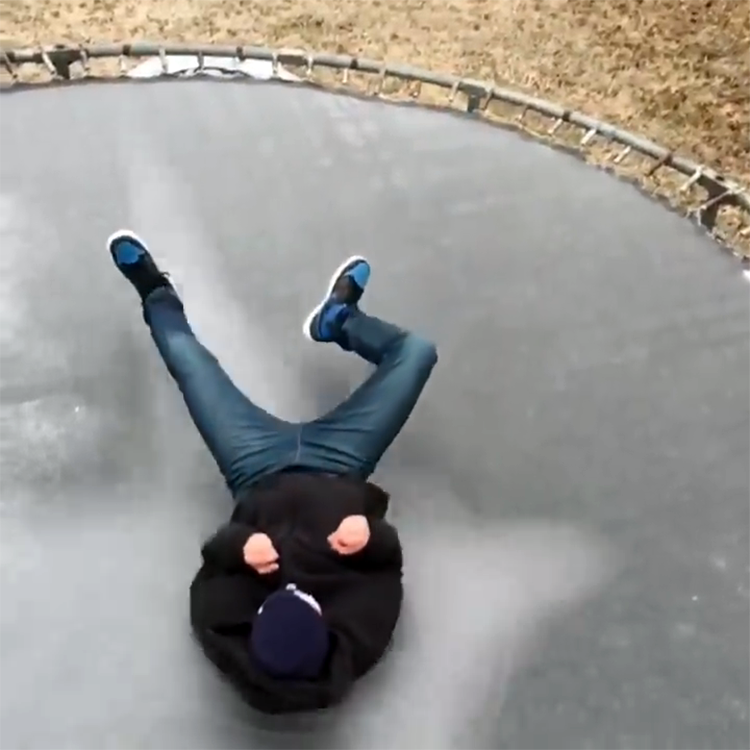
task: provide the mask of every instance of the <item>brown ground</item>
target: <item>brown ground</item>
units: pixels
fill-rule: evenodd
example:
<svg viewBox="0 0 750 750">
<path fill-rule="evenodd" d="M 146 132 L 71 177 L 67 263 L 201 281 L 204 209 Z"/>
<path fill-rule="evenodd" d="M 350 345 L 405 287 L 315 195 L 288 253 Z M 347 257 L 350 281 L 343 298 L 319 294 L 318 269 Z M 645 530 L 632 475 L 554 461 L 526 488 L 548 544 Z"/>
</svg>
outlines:
<svg viewBox="0 0 750 750">
<path fill-rule="evenodd" d="M 300 48 L 364 56 L 491 80 L 548 98 L 633 130 L 748 185 L 750 181 L 750 12 L 745 0 L 433 0 L 77 0 L 0 0 L 0 43 L 6 48 L 58 43 L 146 41 L 210 42 Z"/>
</svg>

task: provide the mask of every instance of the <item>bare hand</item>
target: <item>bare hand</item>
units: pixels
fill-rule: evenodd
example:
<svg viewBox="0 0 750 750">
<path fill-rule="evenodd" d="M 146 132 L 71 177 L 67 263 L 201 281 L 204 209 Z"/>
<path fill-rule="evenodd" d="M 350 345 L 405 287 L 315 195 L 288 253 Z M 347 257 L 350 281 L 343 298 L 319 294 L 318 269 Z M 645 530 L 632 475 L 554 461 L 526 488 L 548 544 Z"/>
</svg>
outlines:
<svg viewBox="0 0 750 750">
<path fill-rule="evenodd" d="M 267 574 L 276 571 L 279 567 L 278 560 L 279 556 L 270 538 L 265 533 L 255 533 L 249 537 L 243 548 L 243 553 L 245 562 L 256 570 L 259 574 Z"/>
<path fill-rule="evenodd" d="M 345 518 L 340 524 L 337 530 L 328 537 L 328 541 L 333 550 L 343 555 L 349 555 L 354 554 L 362 550 L 368 544 L 370 537 L 370 528 L 366 517 L 362 515 L 353 515 Z"/>
</svg>

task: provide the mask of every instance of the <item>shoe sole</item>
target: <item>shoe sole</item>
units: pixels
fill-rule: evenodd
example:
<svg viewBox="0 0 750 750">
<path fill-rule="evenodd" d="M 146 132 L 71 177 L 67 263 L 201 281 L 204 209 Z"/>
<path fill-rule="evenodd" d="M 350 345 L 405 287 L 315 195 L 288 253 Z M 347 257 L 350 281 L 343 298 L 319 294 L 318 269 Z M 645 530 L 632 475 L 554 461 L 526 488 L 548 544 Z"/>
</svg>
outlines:
<svg viewBox="0 0 750 750">
<path fill-rule="evenodd" d="M 338 279 L 348 265 L 357 261 L 363 261 L 369 263 L 365 257 L 358 255 L 353 255 L 338 266 L 331 277 L 325 296 L 317 306 L 309 313 L 304 322 L 302 330 L 305 337 L 309 340 L 315 343 L 320 343 L 315 340 L 312 335 L 310 329 L 312 322 L 332 293 Z"/>
<path fill-rule="evenodd" d="M 107 247 L 114 260 L 114 255 L 112 251 L 112 247 L 115 241 L 123 239 L 130 239 L 141 246 L 148 252 L 148 247 L 144 240 L 135 233 L 129 230 L 118 230 L 110 235 L 107 240 Z"/>
</svg>

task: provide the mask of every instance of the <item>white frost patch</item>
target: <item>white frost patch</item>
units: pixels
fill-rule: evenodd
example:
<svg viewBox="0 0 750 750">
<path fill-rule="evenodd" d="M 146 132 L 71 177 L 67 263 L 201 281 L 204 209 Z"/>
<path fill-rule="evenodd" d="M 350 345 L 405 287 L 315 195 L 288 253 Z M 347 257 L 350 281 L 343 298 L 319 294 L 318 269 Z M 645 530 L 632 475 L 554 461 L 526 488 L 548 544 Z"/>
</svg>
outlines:
<svg viewBox="0 0 750 750">
<path fill-rule="evenodd" d="M 31 477 L 55 478 L 66 467 L 75 464 L 80 457 L 89 455 L 98 451 L 101 438 L 101 416 L 82 405 L 71 395 L 50 395 L 42 398 L 3 405 L 0 411 L 0 473 L 4 482 L 16 481 L 23 483 Z M 12 500 L 10 493 L 3 496 L 3 506 L 7 506 Z"/>
<path fill-rule="evenodd" d="M 24 308 L 22 290 L 23 279 L 18 274 L 29 264 L 24 262 L 24 244 L 21 237 L 22 223 L 20 219 L 22 212 L 19 200 L 3 192 L 0 196 L 0 359 L 5 352 L 5 348 L 18 340 L 23 330 Z"/>
<path fill-rule="evenodd" d="M 26 372 L 39 376 L 44 373 L 55 372 L 66 366 L 66 352 L 62 342 L 35 326 L 32 305 L 43 305 L 35 286 L 39 268 L 38 261 L 34 262 L 33 250 L 27 229 L 34 222 L 39 222 L 41 217 L 33 216 L 17 197 L 6 193 L 0 193 L 0 376 L 3 387 L 8 385 L 6 365 L 13 359 L 21 361 Z M 48 241 L 56 241 L 51 236 Z"/>
<path fill-rule="evenodd" d="M 222 294 L 223 282 L 219 267 L 221 260 L 210 239 L 210 232 L 205 232 L 197 219 L 200 213 L 187 189 L 148 149 L 143 141 L 129 143 L 127 166 L 128 198 L 133 230 L 146 241 L 156 260 L 170 275 L 184 302 L 187 316 L 197 336 L 215 355 L 237 386 L 257 404 L 281 418 L 294 419 L 304 405 L 297 375 L 257 323 L 264 320 L 261 310 L 254 316 L 245 312 L 229 294 Z"/>
<path fill-rule="evenodd" d="M 132 69 L 127 75 L 131 78 L 156 78 L 163 75 L 179 75 L 190 76 L 203 75 L 211 77 L 223 77 L 246 76 L 259 80 L 270 80 L 274 78 L 290 82 L 297 82 L 299 78 L 279 65 L 274 76 L 272 62 L 263 60 L 241 60 L 231 57 L 205 57 L 203 70 L 200 66 L 198 56 L 182 55 L 165 56 L 166 66 L 166 72 L 159 57 L 149 58 Z"/>
<path fill-rule="evenodd" d="M 361 725 L 353 728 L 353 737 L 375 737 L 379 747 L 455 747 L 460 734 L 476 724 L 489 707 L 495 717 L 510 686 L 512 676 L 519 670 L 552 620 L 599 592 L 614 571 L 614 560 L 605 544 L 592 535 L 572 528 L 550 524 L 531 523 L 510 527 L 474 529 L 450 528 L 409 540 L 408 602 L 415 621 L 402 638 L 403 651 L 392 654 L 393 666 L 377 695 L 385 698 L 377 711 L 364 712 Z M 361 700 L 373 700 L 367 689 Z"/>
<path fill-rule="evenodd" d="M 33 306 L 45 303 L 38 295 L 34 275 L 39 273 L 39 265 L 31 259 L 30 234 L 27 230 L 33 220 L 28 211 L 15 196 L 0 193 L 0 383 L 3 399 L 0 408 L 0 475 L 6 489 L 14 480 L 42 474 L 53 478 L 74 457 L 96 447 L 98 436 L 95 417 L 72 396 L 56 394 L 48 389 L 47 384 L 55 382 L 56 373 L 65 371 L 67 355 L 64 343 L 35 321 Z M 2 493 L 2 506 L 5 511 L 19 499 L 15 490 Z"/>
</svg>

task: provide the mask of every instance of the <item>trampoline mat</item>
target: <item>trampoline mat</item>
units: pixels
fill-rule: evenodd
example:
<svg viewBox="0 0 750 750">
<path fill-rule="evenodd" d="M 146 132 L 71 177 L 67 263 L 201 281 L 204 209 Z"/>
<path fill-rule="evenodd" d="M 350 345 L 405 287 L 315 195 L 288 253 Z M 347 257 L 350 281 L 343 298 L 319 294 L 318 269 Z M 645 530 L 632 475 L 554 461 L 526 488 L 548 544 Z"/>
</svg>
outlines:
<svg viewBox="0 0 750 750">
<path fill-rule="evenodd" d="M 742 748 L 748 740 L 748 558 L 750 421 L 748 287 L 738 268 L 703 232 L 630 186 L 572 156 L 470 118 L 344 97 L 295 85 L 192 80 L 149 83 L 90 84 L 3 93 L 0 138 L 1 523 L 2 743 L 4 747 L 228 748 L 253 747 Z M 302 341 L 300 323 L 339 260 L 355 252 L 369 256 L 374 268 L 366 309 L 435 339 L 441 358 L 423 399 L 374 477 L 393 494 L 392 515 L 405 537 L 408 600 L 393 651 L 342 707 L 317 716 L 270 720 L 244 706 L 192 643 L 187 616 L 188 585 L 199 563 L 201 542 L 230 513 L 230 499 L 150 341 L 133 293 L 112 267 L 103 241 L 121 225 L 142 233 L 178 285 L 197 333 L 246 393 L 284 418 L 307 419 L 342 399 L 367 372 L 351 355 Z"/>
</svg>

